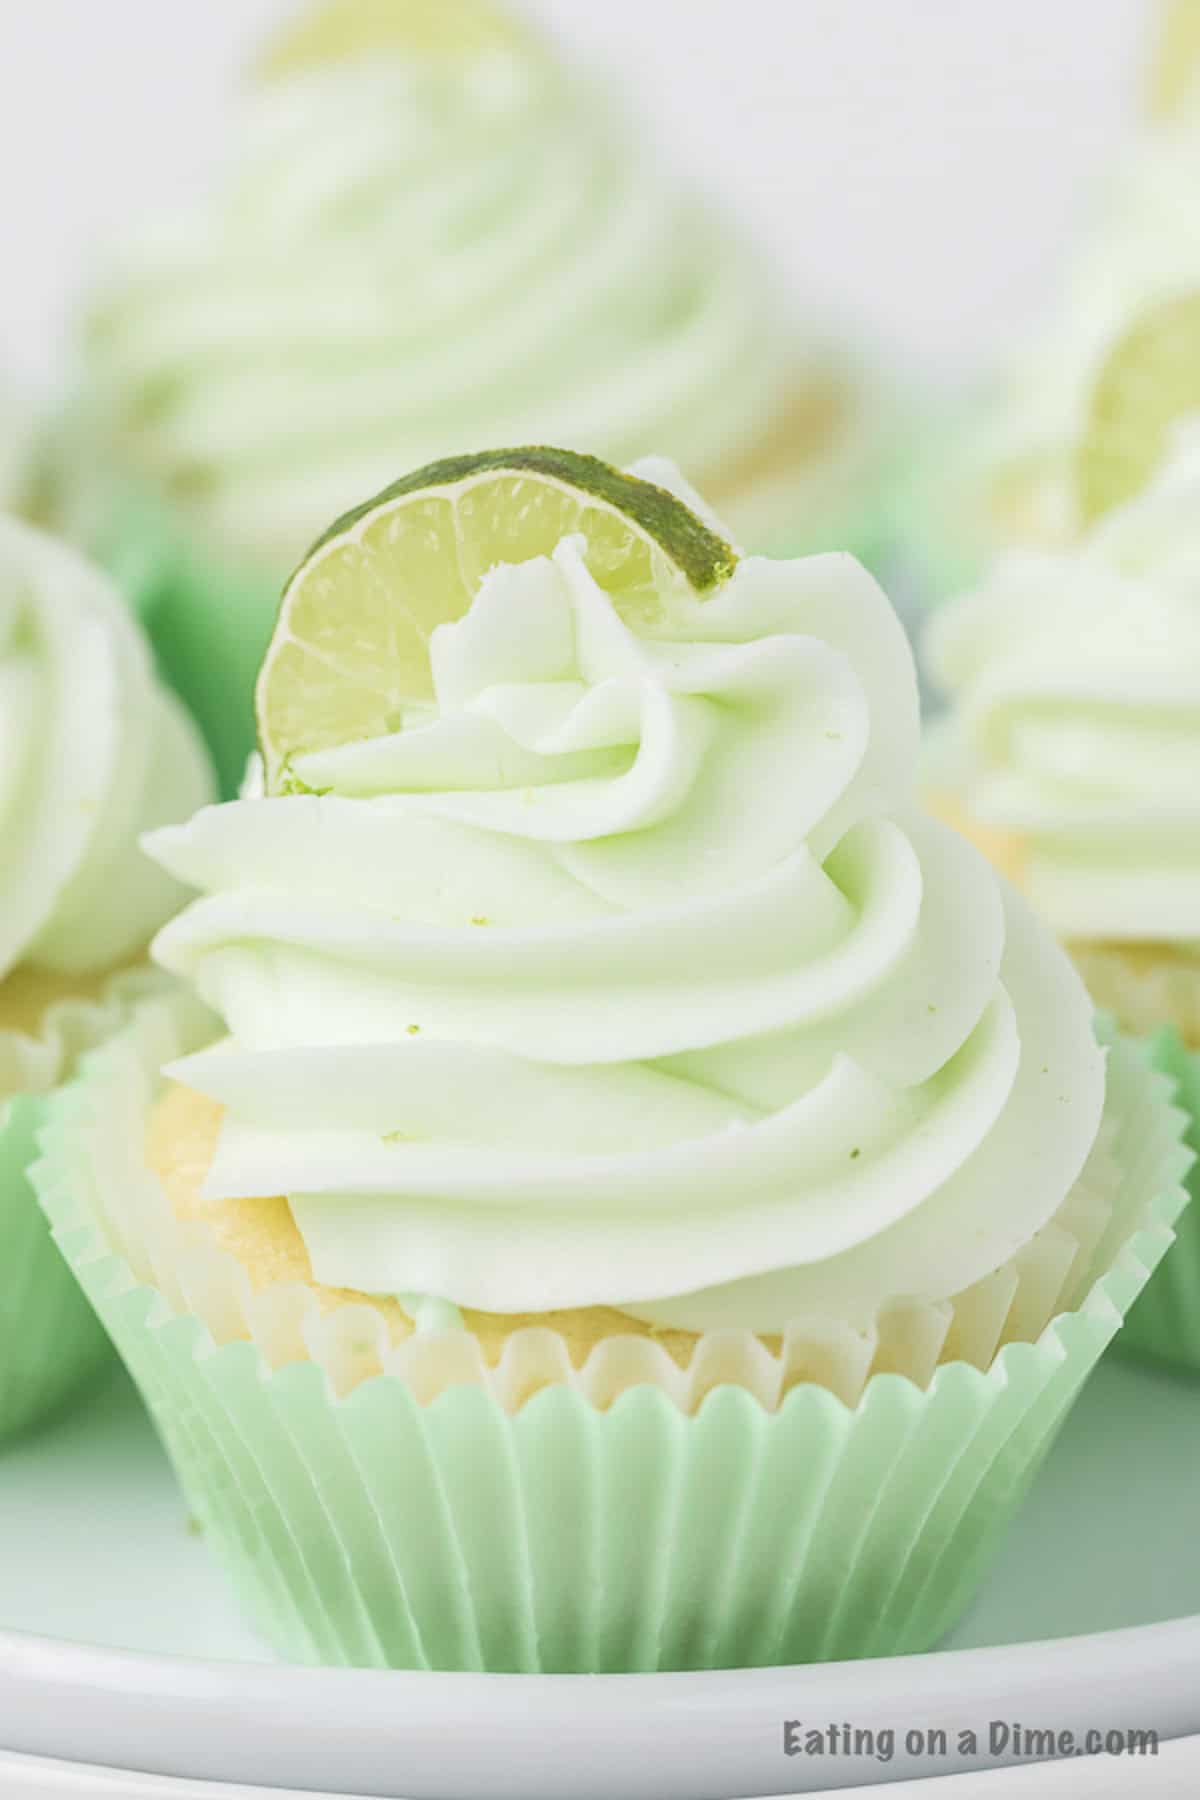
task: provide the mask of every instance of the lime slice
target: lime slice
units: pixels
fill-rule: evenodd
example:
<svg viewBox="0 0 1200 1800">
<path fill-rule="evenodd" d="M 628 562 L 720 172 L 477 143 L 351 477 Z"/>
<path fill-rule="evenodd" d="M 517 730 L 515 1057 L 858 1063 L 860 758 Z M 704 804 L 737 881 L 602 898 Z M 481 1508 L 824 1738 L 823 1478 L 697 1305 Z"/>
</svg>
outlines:
<svg viewBox="0 0 1200 1800">
<path fill-rule="evenodd" d="M 533 34 L 517 19 L 487 0 L 328 0 L 307 13 L 277 37 L 260 61 L 257 71 L 260 79 L 269 80 L 308 69 L 379 52 L 396 51 L 415 55 L 472 57 L 491 50 L 529 46 Z"/>
<path fill-rule="evenodd" d="M 672 493 L 587 455 L 541 447 L 465 455 L 423 467 L 340 519 L 313 548 L 285 589 L 277 624 L 259 676 L 255 706 L 269 792 L 293 789 L 292 763 L 304 755 L 400 730 L 407 710 L 433 698 L 428 646 L 434 628 L 465 615 L 489 569 L 549 554 L 565 536 L 582 535 L 588 568 L 626 621 L 650 633 L 669 624 L 673 600 L 707 594 L 730 578 L 737 553 Z"/>
<path fill-rule="evenodd" d="M 1178 113 L 1200 74 L 1200 0 L 1169 0 L 1158 35 L 1147 82 L 1146 104 L 1151 116 L 1162 119 Z"/>
<path fill-rule="evenodd" d="M 1113 348 L 1096 381 L 1091 398 L 1088 422 L 1077 456 L 1076 475 L 1080 516 L 1088 523 L 1138 493 L 1152 475 L 1167 448 L 1174 424 L 1187 415 L 1200 412 L 1200 293 L 1192 293 L 1159 306 L 1143 316 Z"/>
</svg>

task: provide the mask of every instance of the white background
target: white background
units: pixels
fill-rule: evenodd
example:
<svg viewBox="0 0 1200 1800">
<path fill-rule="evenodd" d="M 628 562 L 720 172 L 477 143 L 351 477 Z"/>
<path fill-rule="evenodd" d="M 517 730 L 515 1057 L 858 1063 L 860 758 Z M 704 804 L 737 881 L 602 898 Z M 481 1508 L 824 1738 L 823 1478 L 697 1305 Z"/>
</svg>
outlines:
<svg viewBox="0 0 1200 1800">
<path fill-rule="evenodd" d="M 795 290 L 826 311 L 858 322 L 931 375 L 958 377 L 1012 340 L 1046 297 L 1070 239 L 1128 128 L 1157 0 L 524 0 L 581 53 L 600 60 L 630 89 L 661 144 L 730 199 L 770 243 Z M 198 183 L 218 148 L 246 56 L 272 22 L 294 10 L 296 0 L 36 0 L 0 0 L 0 363 L 37 382 L 59 373 L 65 328 L 81 282 L 130 217 Z"/>
</svg>

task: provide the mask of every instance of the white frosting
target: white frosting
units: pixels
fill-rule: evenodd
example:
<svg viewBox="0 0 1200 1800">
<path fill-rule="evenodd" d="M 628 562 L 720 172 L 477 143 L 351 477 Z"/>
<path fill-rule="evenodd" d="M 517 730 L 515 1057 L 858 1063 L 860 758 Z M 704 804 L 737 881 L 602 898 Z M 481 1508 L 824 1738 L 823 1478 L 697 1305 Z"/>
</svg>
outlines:
<svg viewBox="0 0 1200 1800">
<path fill-rule="evenodd" d="M 982 823 L 1020 833 L 1028 852 L 1027 891 L 1036 906 L 1064 937 L 1198 941 L 1200 927 L 1200 427 L 1181 431 L 1173 452 L 1144 494 L 1107 516 L 1068 554 L 1012 553 L 998 561 L 981 587 L 934 618 L 927 643 L 932 673 L 951 692 L 956 705 L 953 780 L 964 787 L 970 810 Z"/>
<path fill-rule="evenodd" d="M 183 898 L 183 890 L 139 851 L 138 834 L 150 827 L 185 817 L 212 797 L 213 785 L 203 746 L 181 707 L 156 679 L 137 626 L 110 583 L 73 553 L 22 523 L 0 516 L 0 844 L 4 853 L 0 888 L 0 978 L 20 962 L 71 973 L 103 970 L 134 954 Z"/>
<path fill-rule="evenodd" d="M 199 525 L 223 543 L 292 567 L 308 542 L 344 509 L 409 469 L 472 444 L 574 443 L 621 463 L 663 444 L 676 446 L 699 473 L 718 471 L 764 441 L 792 397 L 800 366 L 755 254 L 637 147 L 635 132 L 586 81 L 573 79 L 548 56 L 500 51 L 463 64 L 388 54 L 305 72 L 260 88 L 248 98 L 227 181 L 209 204 L 183 209 L 133 249 L 95 308 L 87 345 L 93 397 L 135 468 L 193 506 Z"/>
<path fill-rule="evenodd" d="M 778 1330 L 802 1311 L 867 1321 L 893 1295 L 951 1296 L 997 1267 L 1044 1225 L 1073 1185 L 1096 1135 L 1105 1081 L 1083 988 L 1067 960 L 968 845 L 912 808 L 918 724 L 912 657 L 884 595 L 851 557 L 742 561 L 731 581 L 707 599 L 673 597 L 669 624 L 653 642 L 625 626 L 568 539 L 551 558 L 491 572 L 466 618 L 433 634 L 434 707 L 401 734 L 297 760 L 296 772 L 322 795 L 240 800 L 152 838 L 153 854 L 205 893 L 157 939 L 158 959 L 194 981 L 227 1020 L 231 1039 L 173 1071 L 228 1108 L 206 1191 L 211 1196 L 287 1193 L 319 1280 L 371 1292 L 428 1293 L 487 1310 L 512 1313 L 607 1303 L 662 1323 Z"/>
</svg>

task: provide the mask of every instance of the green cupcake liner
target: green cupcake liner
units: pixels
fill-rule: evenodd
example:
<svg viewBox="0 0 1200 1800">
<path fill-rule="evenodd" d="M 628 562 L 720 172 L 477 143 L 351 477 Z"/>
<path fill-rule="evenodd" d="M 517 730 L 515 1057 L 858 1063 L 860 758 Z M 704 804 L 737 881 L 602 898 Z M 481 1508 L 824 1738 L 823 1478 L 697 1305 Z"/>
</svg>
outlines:
<svg viewBox="0 0 1200 1800">
<path fill-rule="evenodd" d="M 124 1009 L 162 992 L 165 978 L 147 969 L 115 976 L 102 1001 L 61 1001 L 49 1011 L 42 1039 L 4 1034 L 6 1081 L 16 1074 L 18 1091 L 0 1102 L 0 1440 L 16 1435 L 61 1410 L 115 1364 L 109 1340 L 58 1249 L 34 1193 L 29 1172 L 38 1155 L 38 1134 L 48 1117 L 50 1097 L 44 1086 L 62 1069 L 69 1072 L 78 1056 L 120 1027 Z M 35 1091 L 21 1091 L 21 1077 L 32 1080 Z"/>
<path fill-rule="evenodd" d="M 1180 1364 L 1200 1371 L 1200 1203 L 1200 1163 L 1194 1163 L 1186 1181 L 1191 1201 L 1175 1223 L 1176 1242 L 1154 1272 L 1132 1310 L 1119 1342 L 1123 1353 Z M 1187 1050 L 1173 1029 L 1163 1029 L 1147 1042 L 1150 1064 L 1175 1082 L 1175 1104 L 1186 1113 L 1185 1142 L 1194 1153 L 1200 1154 L 1200 1058 Z"/>
<path fill-rule="evenodd" d="M 147 1399 L 197 1519 L 260 1629 L 285 1657 L 311 1663 L 496 1671 L 636 1671 L 758 1665 L 916 1652 L 936 1643 L 959 1619 L 1076 1394 L 1170 1242 L 1189 1160 L 1167 1082 L 1124 1040 L 1110 1046 L 1109 1199 L 1078 1273 L 1079 1305 L 1055 1317 L 1034 1342 L 1007 1342 L 984 1368 L 947 1360 L 924 1386 L 900 1373 L 869 1372 L 849 1398 L 807 1379 L 765 1401 L 755 1388 L 754 1357 L 771 1364 L 766 1348 L 742 1333 L 744 1381 L 713 1385 L 693 1411 L 679 1405 L 665 1374 L 607 1388 L 588 1363 L 546 1384 L 505 1389 L 505 1370 L 462 1361 L 467 1333 L 441 1332 L 397 1346 L 385 1371 L 351 1384 L 344 1373 L 378 1315 L 356 1306 L 287 1323 L 288 1289 L 258 1294 L 196 1224 L 180 1225 L 142 1159 L 139 1136 L 165 1060 L 211 1035 L 211 1021 L 179 996 L 141 1008 L 129 1030 L 91 1055 L 77 1080 L 53 1100 L 34 1179 L 57 1240 Z M 411 1374 L 423 1366 L 439 1372 L 432 1385 Z"/>
<path fill-rule="evenodd" d="M 1187 1115 L 1185 1140 L 1194 1152 L 1200 1152 L 1200 1058 L 1186 1047 L 1200 1034 L 1200 971 L 1189 963 L 1168 959 L 1145 965 L 1130 961 L 1119 948 L 1075 943 L 1070 951 L 1097 1005 L 1120 1021 L 1122 1030 L 1144 1043 L 1149 1061 L 1175 1083 L 1177 1104 Z M 1200 1207 L 1192 1203 L 1176 1223 L 1176 1242 L 1135 1306 L 1119 1344 L 1124 1353 L 1200 1370 Z M 1200 1165 L 1194 1164 L 1186 1183 L 1193 1198 L 1200 1193 Z"/>
<path fill-rule="evenodd" d="M 37 1134 L 47 1116 L 45 1096 L 20 1096 L 0 1110 L 0 1440 L 13 1436 L 59 1411 L 111 1363 L 108 1338 L 55 1245 L 27 1174 L 37 1155 Z"/>
<path fill-rule="evenodd" d="M 276 620 L 282 585 L 271 574 L 205 555 L 163 504 L 146 495 L 126 494 L 112 508 L 92 549 L 138 613 L 152 641 L 162 674 L 192 712 L 212 752 L 223 798 L 236 795 L 255 744 L 254 684 Z"/>
<path fill-rule="evenodd" d="M 972 524 L 973 510 L 978 504 L 977 483 L 983 478 L 973 425 L 960 418 L 927 426 L 925 435 L 914 440 L 908 462 L 889 490 L 882 527 L 882 563 L 889 594 L 895 587 L 913 620 L 922 620 L 940 605 L 976 584 L 985 570 L 992 549 L 982 528 Z"/>
</svg>

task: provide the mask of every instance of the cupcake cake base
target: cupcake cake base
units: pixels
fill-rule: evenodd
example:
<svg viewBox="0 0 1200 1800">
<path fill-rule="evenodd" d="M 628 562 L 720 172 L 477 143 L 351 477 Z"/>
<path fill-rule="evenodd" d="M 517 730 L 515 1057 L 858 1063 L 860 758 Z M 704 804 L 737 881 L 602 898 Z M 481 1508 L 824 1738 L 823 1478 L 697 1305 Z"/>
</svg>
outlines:
<svg viewBox="0 0 1200 1800">
<path fill-rule="evenodd" d="M 102 1047 L 54 1105 L 36 1181 L 56 1236 L 147 1398 L 195 1512 L 265 1635 L 296 1661 L 421 1668 L 561 1671 L 683 1669 L 898 1654 L 934 1645 L 961 1614 L 1070 1403 L 1167 1245 L 1184 1197 L 1180 1115 L 1161 1104 L 1165 1084 L 1125 1042 L 1111 1045 L 1109 1112 L 1101 1143 L 1072 1201 L 1073 1250 L 1055 1221 L 1034 1263 L 1059 1270 L 1029 1336 L 1036 1282 L 1009 1273 L 1007 1306 L 983 1282 L 965 1306 L 908 1310 L 907 1331 L 826 1338 L 802 1324 L 776 1348 L 746 1332 L 708 1333 L 682 1365 L 667 1347 L 627 1333 L 575 1349 L 558 1331 L 513 1323 L 497 1354 L 467 1329 L 416 1331 L 395 1343 L 385 1313 L 367 1298 L 326 1309 L 303 1280 L 259 1287 L 202 1219 L 183 1217 L 143 1155 L 143 1141 L 171 1142 L 175 1185 L 193 1186 L 204 1149 L 166 1128 L 159 1068 L 212 1035 L 212 1019 L 190 1000 L 144 1004 L 128 1031 Z M 930 1356 L 929 1329 L 936 1314 L 943 1335 Z"/>
</svg>

